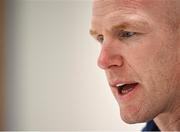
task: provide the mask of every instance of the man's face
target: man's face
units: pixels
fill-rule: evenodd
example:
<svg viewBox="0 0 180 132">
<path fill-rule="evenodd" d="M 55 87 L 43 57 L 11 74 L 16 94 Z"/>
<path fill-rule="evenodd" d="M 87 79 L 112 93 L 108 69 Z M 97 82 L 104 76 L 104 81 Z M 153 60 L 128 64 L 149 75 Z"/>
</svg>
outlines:
<svg viewBox="0 0 180 132">
<path fill-rule="evenodd" d="M 147 121 L 152 119 L 161 113 L 165 112 L 173 108 L 175 103 L 174 101 L 177 96 L 179 96 L 177 90 L 180 85 L 179 77 L 180 79 L 180 51 L 179 53 L 180 46 L 179 33 L 177 25 L 174 23 L 174 19 L 170 17 L 172 10 L 168 10 L 172 8 L 171 3 L 165 0 L 94 0 L 93 5 L 92 26 L 90 31 L 94 38 L 98 40 L 101 44 L 101 51 L 98 60 L 99 67 L 105 70 L 110 87 L 120 107 L 120 113 L 123 120 L 128 123 L 134 123 Z"/>
</svg>

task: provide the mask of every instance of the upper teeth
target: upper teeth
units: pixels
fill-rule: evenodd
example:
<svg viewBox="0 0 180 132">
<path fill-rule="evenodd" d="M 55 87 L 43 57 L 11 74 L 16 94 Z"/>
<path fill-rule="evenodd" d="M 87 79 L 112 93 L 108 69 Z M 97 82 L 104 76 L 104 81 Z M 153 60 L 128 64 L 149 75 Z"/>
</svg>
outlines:
<svg viewBox="0 0 180 132">
<path fill-rule="evenodd" d="M 116 87 L 120 87 L 126 84 L 117 84 Z"/>
</svg>

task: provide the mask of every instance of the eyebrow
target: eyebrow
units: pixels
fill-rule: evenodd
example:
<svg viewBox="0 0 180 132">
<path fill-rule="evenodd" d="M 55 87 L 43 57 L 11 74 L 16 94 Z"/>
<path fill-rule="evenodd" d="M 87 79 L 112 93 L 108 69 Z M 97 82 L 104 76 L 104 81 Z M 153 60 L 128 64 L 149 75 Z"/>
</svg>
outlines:
<svg viewBox="0 0 180 132">
<path fill-rule="evenodd" d="M 148 27 L 149 29 L 149 25 L 148 22 L 144 21 L 140 21 L 134 20 L 129 22 L 125 21 L 123 22 L 118 24 L 114 24 L 111 28 L 110 26 L 110 31 L 112 32 L 120 29 L 124 30 L 122 29 L 135 28 L 135 30 L 138 26 L 138 28 L 142 27 L 147 29 Z"/>
<path fill-rule="evenodd" d="M 114 31 L 118 29 L 125 29 L 126 28 L 128 24 L 118 24 L 120 25 L 116 25 L 112 26 L 111 30 L 109 31 Z M 90 28 L 89 33 L 90 35 L 95 36 L 99 33 L 95 30 L 91 29 Z"/>
<path fill-rule="evenodd" d="M 111 33 L 112 31 L 116 31 L 118 28 L 118 30 L 121 29 L 125 29 L 130 26 L 132 25 L 126 22 L 125 23 L 117 24 L 118 25 L 113 25 L 110 29 Z"/>
<path fill-rule="evenodd" d="M 114 25 L 110 28 L 111 29 L 107 31 L 113 32 L 117 30 L 123 29 L 122 30 L 127 28 L 127 27 L 131 25 L 130 23 L 126 22 L 125 23 L 117 24 L 118 25 Z M 90 35 L 95 36 L 98 34 L 99 34 L 96 30 L 90 29 L 89 32 Z"/>
<path fill-rule="evenodd" d="M 126 22 L 128 21 L 121 22 L 117 24 L 115 24 L 108 29 L 109 32 L 113 32 L 118 30 L 122 30 L 126 29 L 130 27 L 132 28 L 141 27 L 145 27 L 147 30 L 149 27 L 149 26 L 148 22 L 144 21 L 139 21 L 136 20 L 129 22 L 130 21 Z M 95 36 L 99 33 L 95 30 L 93 29 L 92 29 L 89 30 L 90 35 Z"/>
<path fill-rule="evenodd" d="M 89 32 L 90 35 L 94 36 L 98 34 L 97 31 L 96 31 L 92 29 L 90 29 Z"/>
</svg>

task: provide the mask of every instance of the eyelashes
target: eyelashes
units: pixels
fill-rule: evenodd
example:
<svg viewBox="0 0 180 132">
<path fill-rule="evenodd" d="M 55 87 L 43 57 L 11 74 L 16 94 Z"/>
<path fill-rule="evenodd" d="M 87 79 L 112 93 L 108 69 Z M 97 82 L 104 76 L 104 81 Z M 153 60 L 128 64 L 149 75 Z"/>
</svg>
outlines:
<svg viewBox="0 0 180 132">
<path fill-rule="evenodd" d="M 119 39 L 123 38 L 126 39 L 131 37 L 137 34 L 136 32 L 124 31 L 122 31 L 119 33 L 118 34 Z"/>
<path fill-rule="evenodd" d="M 103 43 L 104 39 L 104 36 L 101 34 L 96 36 L 98 37 L 96 38 L 98 42 Z"/>
<path fill-rule="evenodd" d="M 138 34 L 137 32 L 134 32 L 122 30 L 120 31 L 116 33 L 115 32 L 115 37 L 119 40 L 126 40 L 131 38 Z M 96 40 L 100 43 L 102 44 L 104 41 L 104 35 L 100 34 L 98 36 L 97 34 Z"/>
</svg>

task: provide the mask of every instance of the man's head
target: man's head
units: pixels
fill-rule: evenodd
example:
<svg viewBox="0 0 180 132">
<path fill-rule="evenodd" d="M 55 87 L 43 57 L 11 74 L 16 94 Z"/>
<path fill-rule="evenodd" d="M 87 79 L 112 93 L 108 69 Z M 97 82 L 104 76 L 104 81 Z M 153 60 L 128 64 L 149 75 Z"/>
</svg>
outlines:
<svg viewBox="0 0 180 132">
<path fill-rule="evenodd" d="M 114 95 L 120 107 L 120 113 L 123 120 L 128 123 L 136 123 L 150 120 L 162 113 L 176 108 L 177 104 L 177 99 L 180 95 L 180 20 L 180 0 L 93 0 L 92 26 L 90 32 L 94 38 L 100 42 L 101 46 L 101 51 L 98 60 L 99 67 L 105 70 L 109 84 Z"/>
</svg>

